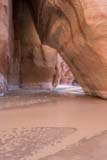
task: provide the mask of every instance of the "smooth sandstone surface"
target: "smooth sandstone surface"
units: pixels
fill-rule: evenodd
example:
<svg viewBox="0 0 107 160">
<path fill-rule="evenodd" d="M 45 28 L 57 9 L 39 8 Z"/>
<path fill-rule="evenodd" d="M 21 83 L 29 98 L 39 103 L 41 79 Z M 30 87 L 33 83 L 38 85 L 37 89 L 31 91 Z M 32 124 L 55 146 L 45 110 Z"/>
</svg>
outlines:
<svg viewBox="0 0 107 160">
<path fill-rule="evenodd" d="M 10 84 L 16 84 L 22 87 L 26 87 L 45 88 L 51 88 L 59 83 L 57 79 L 61 76 L 56 72 L 59 72 L 57 68 L 58 68 L 58 63 L 60 63 L 58 59 L 58 54 L 57 50 L 47 45 L 41 43 L 41 41 L 37 32 L 35 24 L 32 16 L 32 12 L 30 12 L 30 9 L 27 3 L 27 1 L 23 1 L 21 0 L 17 1 L 13 0 L 13 16 L 14 36 L 14 46 L 13 61 L 11 67 L 10 78 L 9 80 Z M 69 77 L 69 75 L 66 76 Z"/>
<path fill-rule="evenodd" d="M 107 1 L 105 0 L 102 1 L 98 0 L 73 0 L 75 1 L 69 0 L 48 0 L 36 2 L 32 0 L 28 2 L 32 7 L 35 14 L 33 15 L 35 20 L 40 37 L 43 43 L 46 43 L 54 47 L 60 52 L 67 63 L 72 70 L 76 78 L 84 89 L 86 93 L 91 95 L 98 96 L 103 98 L 107 98 L 107 55 L 106 57 L 107 49 L 107 33 L 106 28 L 107 24 L 106 20 L 107 14 Z"/>
<path fill-rule="evenodd" d="M 66 79 L 64 74 L 60 77 L 58 71 L 62 74 L 62 71 L 56 55 L 58 51 L 73 72 L 76 78 L 87 94 L 104 98 L 107 98 L 107 73 L 106 42 L 107 44 L 106 30 L 107 2 L 104 0 L 101 1 L 97 0 L 49 0 L 40 0 L 36 1 L 31 0 L 27 1 L 18 0 L 14 1 L 17 5 L 17 1 L 20 5 L 19 10 L 16 6 L 15 15 L 19 17 L 17 18 L 12 17 L 12 0 L 0 0 L 0 95 L 4 95 L 8 87 L 7 82 L 15 85 L 20 83 L 28 86 L 35 82 L 40 83 L 41 90 L 35 89 L 31 90 L 27 89 L 21 89 L 9 91 L 7 95 L 3 97 L 0 97 L 0 160 L 72 160 L 107 160 L 107 103 L 105 100 L 84 96 L 83 92 L 80 87 L 74 88 L 75 87 L 52 90 L 43 90 L 43 86 L 47 86 L 44 82 L 48 82 L 48 88 L 49 88 L 50 84 L 56 86 L 59 81 L 59 77 Z M 20 53 L 23 61 L 20 67 Z M 15 33 L 19 36 L 21 40 L 17 39 Z M 65 64 L 61 66 L 65 68 Z M 23 51 L 21 53 L 20 47 Z M 58 65 L 59 69 L 55 67 Z M 71 74 L 70 77 L 72 79 Z"/>
<path fill-rule="evenodd" d="M 107 49 L 107 38 L 106 29 L 107 21 L 106 23 L 107 11 L 107 2 L 98 0 L 73 0 L 44 0 L 36 1 L 32 0 L 22 1 L 7 1 L 9 0 L 0 1 L 0 42 L 1 40 L 0 47 L 0 71 L 3 77 L 5 82 L 7 75 L 11 74 L 8 81 L 14 84 L 15 83 L 27 84 L 28 85 L 38 81 L 48 83 L 50 84 L 53 79 L 55 72 L 55 67 L 53 62 L 52 68 L 45 63 L 45 68 L 44 65 L 44 61 L 48 55 L 47 50 L 45 54 L 44 52 L 43 45 L 47 45 L 52 47 L 56 49 L 64 59 L 70 68 L 74 75 L 76 79 L 80 84 L 83 88 L 86 94 L 87 94 L 104 98 L 107 98 L 107 59 L 106 55 Z M 37 65 L 40 55 L 42 55 L 41 59 L 42 67 Z M 39 72 L 44 73 L 44 81 L 40 76 Z M 55 55 L 51 55 L 52 61 L 54 62 Z M 13 17 L 12 14 L 12 3 L 14 3 L 13 8 Z M 37 57 L 37 62 L 34 64 L 36 60 L 34 57 Z M 5 86 L 3 81 L 1 86 Z M 50 62 L 50 58 L 46 61 Z M 22 64 L 19 64 L 21 59 Z M 13 46 L 15 49 L 11 50 Z M 47 76 L 47 69 L 49 74 Z M 50 49 L 50 55 L 51 53 L 51 47 Z M 32 77 L 35 77 L 33 80 Z M 39 77 L 38 79 L 35 78 Z"/>
</svg>

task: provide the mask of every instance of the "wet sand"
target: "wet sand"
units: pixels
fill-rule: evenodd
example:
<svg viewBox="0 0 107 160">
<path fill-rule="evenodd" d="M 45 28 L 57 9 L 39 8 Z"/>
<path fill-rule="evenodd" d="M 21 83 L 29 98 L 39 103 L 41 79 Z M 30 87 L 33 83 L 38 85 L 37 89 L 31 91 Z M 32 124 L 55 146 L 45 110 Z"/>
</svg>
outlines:
<svg viewBox="0 0 107 160">
<path fill-rule="evenodd" d="M 107 101 L 105 100 L 84 96 L 80 89 L 78 87 L 74 92 L 74 87 L 72 92 L 71 90 L 63 89 L 64 93 L 60 90 L 55 91 L 52 93 L 49 92 L 43 93 L 28 92 L 27 90 L 19 91 L 14 91 L 5 96 L 0 98 L 0 160 L 63 160 L 106 160 L 107 158 L 106 147 L 107 149 Z"/>
</svg>

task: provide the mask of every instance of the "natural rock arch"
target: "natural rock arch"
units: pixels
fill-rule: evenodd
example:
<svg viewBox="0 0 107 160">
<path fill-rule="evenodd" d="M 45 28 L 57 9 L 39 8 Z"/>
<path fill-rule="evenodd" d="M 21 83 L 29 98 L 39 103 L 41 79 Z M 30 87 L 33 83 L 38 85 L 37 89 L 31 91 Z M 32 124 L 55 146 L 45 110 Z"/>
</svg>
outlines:
<svg viewBox="0 0 107 160">
<path fill-rule="evenodd" d="M 104 0 L 103 1 L 97 0 L 56 0 L 26 0 L 32 15 L 33 19 L 41 40 L 43 44 L 47 44 L 54 48 L 56 48 L 72 70 L 76 78 L 86 93 L 86 94 L 100 97 L 107 98 L 107 60 L 106 55 L 107 49 L 106 44 L 107 46 L 107 34 L 106 28 L 107 24 L 106 20 L 107 16 L 107 2 Z M 0 0 L 0 7 L 4 7 L 4 14 L 6 18 L 6 23 L 2 22 L 3 18 L 1 16 L 0 22 L 1 20 L 0 29 L 3 23 L 7 34 L 0 33 L 0 39 L 3 43 L 0 50 L 0 56 L 5 58 L 4 64 L 0 64 L 1 66 L 1 73 L 6 76 L 7 71 L 6 67 L 4 65 L 8 64 L 8 57 L 11 57 L 11 48 L 10 41 L 7 41 L 12 39 L 11 26 L 12 28 L 12 21 L 8 19 L 12 19 L 11 8 L 11 1 L 5 0 Z M 5 86 L 3 81 L 1 86 Z M 7 54 L 2 54 L 5 52 Z M 7 29 L 10 27 L 10 30 Z"/>
<path fill-rule="evenodd" d="M 31 9 L 38 32 L 43 43 L 45 43 L 55 48 L 60 52 L 67 63 L 72 70 L 76 78 L 79 82 L 83 88 L 85 92 L 89 95 L 98 96 L 103 98 L 107 98 L 107 46 L 106 48 L 107 42 L 107 29 L 106 31 L 107 23 L 106 19 L 107 17 L 107 1 L 103 0 L 104 1 L 98 0 L 96 1 L 94 0 L 44 0 L 36 1 L 32 0 L 28 0 L 28 3 Z"/>
</svg>

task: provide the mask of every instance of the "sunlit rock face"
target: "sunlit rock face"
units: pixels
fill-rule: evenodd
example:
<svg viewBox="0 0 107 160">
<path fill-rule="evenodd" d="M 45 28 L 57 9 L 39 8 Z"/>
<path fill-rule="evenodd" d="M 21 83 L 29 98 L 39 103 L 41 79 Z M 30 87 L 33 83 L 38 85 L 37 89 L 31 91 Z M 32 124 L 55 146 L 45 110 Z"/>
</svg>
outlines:
<svg viewBox="0 0 107 160">
<path fill-rule="evenodd" d="M 58 84 L 64 84 L 67 85 L 65 84 L 72 85 L 75 79 L 70 69 L 61 56 L 58 54 L 57 59 L 57 69 L 59 74 L 58 79 L 57 85 Z"/>
<path fill-rule="evenodd" d="M 72 70 L 76 78 L 84 89 L 87 94 L 107 98 L 107 28 L 107 0 L 40 0 L 35 2 L 34 0 L 28 0 L 29 5 L 32 9 L 34 14 L 33 15 L 37 28 L 38 32 L 43 43 L 47 44 L 55 48 L 60 52 L 67 63 Z"/>
</svg>

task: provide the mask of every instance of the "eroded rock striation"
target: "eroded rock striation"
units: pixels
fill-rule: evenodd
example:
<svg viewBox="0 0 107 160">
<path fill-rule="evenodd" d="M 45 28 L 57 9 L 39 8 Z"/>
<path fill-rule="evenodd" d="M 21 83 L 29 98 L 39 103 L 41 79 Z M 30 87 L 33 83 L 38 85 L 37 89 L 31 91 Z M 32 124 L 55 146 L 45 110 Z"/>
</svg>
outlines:
<svg viewBox="0 0 107 160">
<path fill-rule="evenodd" d="M 59 76 L 57 68 L 58 62 L 58 54 L 57 50 L 47 45 L 41 43 L 41 41 L 37 32 L 35 23 L 32 14 L 31 9 L 26 1 L 19 0 L 19 1 L 14 0 L 13 3 L 13 16 L 14 36 L 14 46 L 13 61 L 12 65 L 14 66 L 10 67 L 15 69 L 11 72 L 11 78 L 13 74 L 13 82 L 11 79 L 10 83 L 13 84 L 17 84 L 22 87 L 26 87 L 47 88 L 52 88 L 57 86 L 59 82 L 58 80 Z"/>
<path fill-rule="evenodd" d="M 10 74 L 10 78 L 11 83 L 20 83 L 22 86 L 32 84 L 32 83 L 37 84 L 50 83 L 56 86 L 56 81 L 58 84 L 57 70 L 56 72 L 57 58 L 57 52 L 61 55 L 72 71 L 76 79 L 80 84 L 83 88 L 86 94 L 100 97 L 107 98 L 107 32 L 106 28 L 107 24 L 107 0 L 40 0 L 18 0 L 20 1 L 12 0 L 0 0 L 0 67 L 0 74 L 3 78 L 0 78 L 0 92 L 5 92 L 6 88 L 6 76 Z M 11 69 L 11 74 L 8 70 L 8 64 Z M 14 31 L 14 39 L 12 36 L 12 28 Z M 12 53 L 12 44 L 14 44 L 14 48 Z M 13 6 L 13 17 L 11 12 Z M 14 81 L 15 77 L 18 79 Z M 55 82 L 53 79 L 56 77 Z M 9 61 L 12 65 L 9 65 Z M 15 66 L 17 68 L 14 70 Z"/>
<path fill-rule="evenodd" d="M 36 23 L 38 32 L 43 43 L 45 43 L 55 48 L 60 52 L 67 63 L 72 70 L 76 78 L 87 94 L 102 97 L 107 99 L 107 46 L 107 32 L 106 28 L 107 24 L 107 1 L 105 0 L 67 0 L 42 0 L 38 1 L 28 0 L 30 5 L 33 10 L 33 14 L 35 22 Z"/>
</svg>

